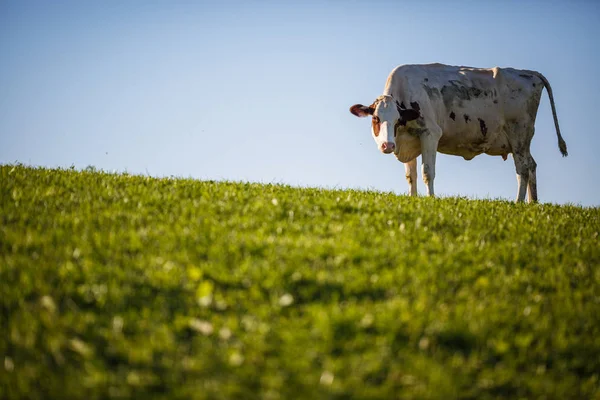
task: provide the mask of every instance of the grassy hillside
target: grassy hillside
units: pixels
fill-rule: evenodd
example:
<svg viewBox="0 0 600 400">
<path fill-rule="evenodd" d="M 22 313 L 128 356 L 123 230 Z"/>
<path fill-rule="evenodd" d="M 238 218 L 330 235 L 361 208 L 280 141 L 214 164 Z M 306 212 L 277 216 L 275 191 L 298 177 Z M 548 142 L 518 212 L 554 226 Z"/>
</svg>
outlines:
<svg viewBox="0 0 600 400">
<path fill-rule="evenodd" d="M 109 398 L 285 399 L 496 398 L 592 398 L 600 395 L 600 209 L 459 199 L 410 198 L 386 193 L 292 188 L 274 185 L 203 182 L 186 179 L 163 179 L 102 173 L 0 166 L 0 399 L 86 399 Z"/>
</svg>

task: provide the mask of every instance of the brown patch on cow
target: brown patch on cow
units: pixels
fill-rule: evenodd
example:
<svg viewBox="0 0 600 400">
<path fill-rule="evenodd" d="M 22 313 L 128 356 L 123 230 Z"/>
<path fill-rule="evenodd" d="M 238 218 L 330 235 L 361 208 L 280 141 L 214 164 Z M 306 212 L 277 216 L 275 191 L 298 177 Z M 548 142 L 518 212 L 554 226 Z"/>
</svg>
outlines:
<svg viewBox="0 0 600 400">
<path fill-rule="evenodd" d="M 412 108 L 418 112 L 420 111 L 420 107 L 418 103 L 416 102 L 411 102 L 410 104 Z"/>
<path fill-rule="evenodd" d="M 470 119 L 469 115 L 465 114 L 464 113 L 463 117 L 465 121 L 465 123 L 467 123 L 471 120 Z"/>
<path fill-rule="evenodd" d="M 455 121 L 455 118 L 456 116 L 454 112 L 451 112 L 449 116 L 451 119 Z"/>
<path fill-rule="evenodd" d="M 501 155 L 504 161 L 506 161 L 508 156 L 508 154 L 503 154 Z"/>
<path fill-rule="evenodd" d="M 379 117 L 375 116 L 373 116 L 372 121 L 373 132 L 376 137 L 379 135 L 380 131 L 380 121 Z"/>
<path fill-rule="evenodd" d="M 488 130 L 484 120 L 483 120 L 480 118 L 478 118 L 478 119 L 480 126 L 481 134 L 482 132 L 483 136 L 486 136 Z"/>
</svg>

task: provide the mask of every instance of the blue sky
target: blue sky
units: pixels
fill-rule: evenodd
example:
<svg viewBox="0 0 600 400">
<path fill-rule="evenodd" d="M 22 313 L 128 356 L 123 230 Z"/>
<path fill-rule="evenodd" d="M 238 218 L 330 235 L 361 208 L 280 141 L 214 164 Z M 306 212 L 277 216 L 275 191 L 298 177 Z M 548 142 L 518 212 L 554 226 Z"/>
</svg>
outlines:
<svg viewBox="0 0 600 400">
<path fill-rule="evenodd" d="M 560 125 L 571 155 L 563 159 L 558 151 L 549 102 L 545 93 L 540 107 L 531 151 L 538 164 L 538 188 L 540 201 L 600 206 L 600 131 L 594 118 L 600 114 L 600 45 L 600 3 L 591 1 L 524 1 L 478 2 L 473 1 L 315 2 L 245 1 L 241 2 L 109 1 L 6 1 L 0 1 L 0 163 L 20 162 L 32 165 L 85 168 L 90 165 L 105 170 L 165 176 L 252 181 L 343 188 L 358 188 L 407 193 L 403 165 L 392 156 L 381 155 L 371 137 L 368 119 L 356 119 L 347 110 L 354 103 L 369 104 L 382 92 L 388 73 L 399 64 L 436 62 L 483 67 L 508 66 L 541 71 L 549 80 L 554 92 Z M 482 155 L 469 162 L 459 157 L 438 154 L 435 186 L 437 195 L 514 199 L 517 188 L 513 160 Z M 424 185 L 419 172 L 419 191 L 424 194 Z"/>
</svg>

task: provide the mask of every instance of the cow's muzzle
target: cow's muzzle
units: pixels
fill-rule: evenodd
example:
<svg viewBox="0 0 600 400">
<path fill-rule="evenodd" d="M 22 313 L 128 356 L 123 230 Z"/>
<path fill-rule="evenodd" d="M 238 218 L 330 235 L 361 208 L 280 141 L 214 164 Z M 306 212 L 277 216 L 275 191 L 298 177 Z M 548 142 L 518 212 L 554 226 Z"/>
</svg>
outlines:
<svg viewBox="0 0 600 400">
<path fill-rule="evenodd" d="M 382 143 L 380 148 L 383 153 L 388 154 L 392 153 L 395 149 L 395 143 L 391 142 L 385 142 L 383 143 Z"/>
</svg>

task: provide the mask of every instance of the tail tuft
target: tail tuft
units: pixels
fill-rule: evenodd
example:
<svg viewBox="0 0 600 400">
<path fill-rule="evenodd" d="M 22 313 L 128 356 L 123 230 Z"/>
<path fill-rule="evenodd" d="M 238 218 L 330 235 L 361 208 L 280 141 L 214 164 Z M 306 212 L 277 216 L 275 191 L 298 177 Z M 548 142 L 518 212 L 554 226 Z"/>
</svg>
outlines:
<svg viewBox="0 0 600 400">
<path fill-rule="evenodd" d="M 558 144 L 560 151 L 563 157 L 569 156 L 568 155 L 567 146 L 565 142 L 562 138 L 563 137 L 559 137 Z"/>
</svg>

